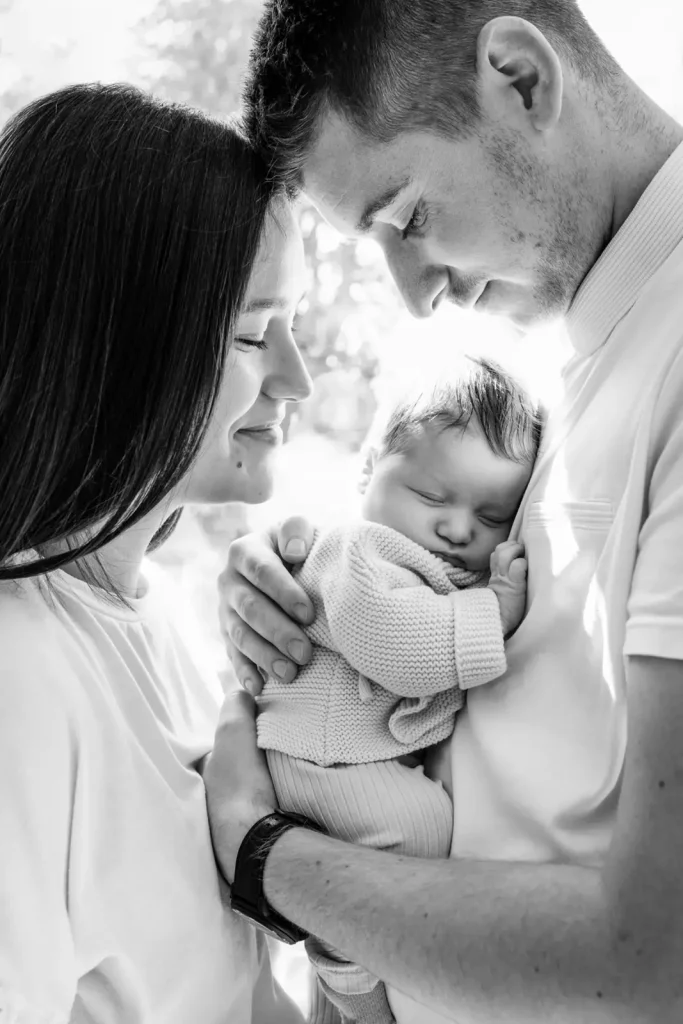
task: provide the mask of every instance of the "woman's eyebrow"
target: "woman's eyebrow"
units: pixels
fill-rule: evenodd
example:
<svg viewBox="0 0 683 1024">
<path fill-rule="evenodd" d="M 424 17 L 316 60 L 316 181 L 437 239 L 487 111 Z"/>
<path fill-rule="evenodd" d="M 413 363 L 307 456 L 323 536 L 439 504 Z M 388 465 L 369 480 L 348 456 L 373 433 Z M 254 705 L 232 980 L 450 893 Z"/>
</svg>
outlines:
<svg viewBox="0 0 683 1024">
<path fill-rule="evenodd" d="M 243 314 L 266 311 L 273 309 L 279 309 L 286 310 L 290 305 L 289 299 L 282 297 L 273 297 L 271 298 L 260 298 L 254 299 L 247 303 L 243 309 Z M 305 297 L 307 293 L 304 291 L 296 303 L 294 307 L 298 307 Z"/>
<path fill-rule="evenodd" d="M 285 298 L 261 298 L 252 300 L 245 306 L 243 312 L 246 314 L 257 312 L 266 311 L 272 309 L 284 309 L 288 307 L 289 303 Z"/>
</svg>

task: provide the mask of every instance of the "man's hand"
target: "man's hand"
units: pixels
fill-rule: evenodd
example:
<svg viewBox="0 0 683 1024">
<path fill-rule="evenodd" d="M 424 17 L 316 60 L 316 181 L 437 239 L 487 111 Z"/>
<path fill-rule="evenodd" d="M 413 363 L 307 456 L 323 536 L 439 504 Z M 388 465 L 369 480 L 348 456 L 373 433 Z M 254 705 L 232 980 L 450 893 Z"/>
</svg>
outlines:
<svg viewBox="0 0 683 1024">
<path fill-rule="evenodd" d="M 491 556 L 491 575 L 488 587 L 495 592 L 499 602 L 503 633 L 506 638 L 517 629 L 524 615 L 526 605 L 527 583 L 527 562 L 524 556 L 524 546 L 518 542 L 506 541 L 498 545 Z"/>
<path fill-rule="evenodd" d="M 225 698 L 219 720 L 213 749 L 205 763 L 203 773 L 211 833 L 215 856 L 226 879 L 232 883 L 237 854 L 241 843 L 249 829 L 261 818 L 275 809 L 276 799 L 264 755 L 256 746 L 255 701 L 244 692 L 238 690 L 230 693 Z"/>
<path fill-rule="evenodd" d="M 312 655 L 310 641 L 296 623 L 309 624 L 313 619 L 313 609 L 309 598 L 293 579 L 283 562 L 293 565 L 304 561 L 312 545 L 314 532 L 311 524 L 302 517 L 289 517 L 278 529 L 274 528 L 266 534 L 250 534 L 234 542 L 230 548 L 226 568 L 219 578 L 219 613 L 221 629 L 232 662 L 241 685 L 253 695 L 259 695 L 263 685 L 261 671 L 288 682 L 294 679 L 299 666 L 307 663 Z"/>
</svg>

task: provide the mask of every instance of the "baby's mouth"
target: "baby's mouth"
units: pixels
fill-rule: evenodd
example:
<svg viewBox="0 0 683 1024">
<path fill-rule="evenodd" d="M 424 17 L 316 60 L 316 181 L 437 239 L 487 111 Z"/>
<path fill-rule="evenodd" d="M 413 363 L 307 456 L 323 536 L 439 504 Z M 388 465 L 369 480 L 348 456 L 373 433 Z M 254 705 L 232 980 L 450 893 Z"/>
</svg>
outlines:
<svg viewBox="0 0 683 1024">
<path fill-rule="evenodd" d="M 438 551 L 434 551 L 433 554 L 438 558 L 446 562 L 452 566 L 463 569 L 467 569 L 466 563 L 461 557 Z"/>
</svg>

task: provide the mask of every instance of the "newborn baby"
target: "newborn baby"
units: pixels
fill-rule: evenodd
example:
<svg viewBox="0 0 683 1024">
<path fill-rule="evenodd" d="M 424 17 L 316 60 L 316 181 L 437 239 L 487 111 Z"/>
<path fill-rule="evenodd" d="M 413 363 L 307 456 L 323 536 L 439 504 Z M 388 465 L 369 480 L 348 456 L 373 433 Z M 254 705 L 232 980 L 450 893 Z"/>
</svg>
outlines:
<svg viewBox="0 0 683 1024">
<path fill-rule="evenodd" d="M 421 762 L 425 748 L 449 736 L 468 688 L 490 682 L 506 671 L 504 639 L 517 628 L 526 607 L 526 566 L 521 545 L 506 539 L 532 470 L 540 438 L 540 419 L 528 396 L 500 368 L 482 360 L 471 360 L 471 372 L 413 401 L 395 406 L 371 459 L 360 521 L 317 532 L 310 554 L 296 576 L 314 603 L 316 618 L 309 630 L 314 656 L 291 684 L 269 679 L 264 688 L 257 722 L 259 745 L 265 749 L 280 807 L 307 815 L 338 838 L 413 856 L 448 857 L 452 830 L 452 804 L 441 784 L 425 777 Z M 310 937 L 307 948 L 327 996 L 340 1007 L 346 1020 L 384 1024 L 393 1020 L 382 983 L 359 966 L 350 964 L 333 950 Z"/>
</svg>

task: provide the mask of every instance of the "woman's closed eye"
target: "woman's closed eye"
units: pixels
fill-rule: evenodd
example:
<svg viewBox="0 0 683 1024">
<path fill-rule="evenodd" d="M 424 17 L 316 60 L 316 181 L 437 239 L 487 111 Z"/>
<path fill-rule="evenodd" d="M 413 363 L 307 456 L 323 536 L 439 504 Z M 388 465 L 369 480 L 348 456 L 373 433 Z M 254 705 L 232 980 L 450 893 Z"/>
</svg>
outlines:
<svg viewBox="0 0 683 1024">
<path fill-rule="evenodd" d="M 241 346 L 243 351 L 252 349 L 263 350 L 267 349 L 268 345 L 265 339 L 251 338 L 239 336 L 234 338 L 234 342 L 237 346 Z"/>
</svg>

